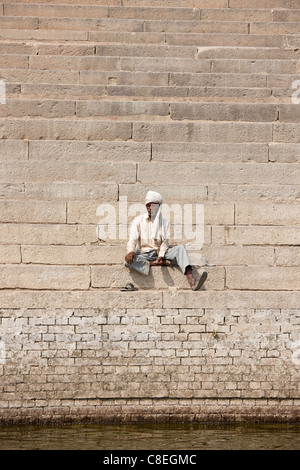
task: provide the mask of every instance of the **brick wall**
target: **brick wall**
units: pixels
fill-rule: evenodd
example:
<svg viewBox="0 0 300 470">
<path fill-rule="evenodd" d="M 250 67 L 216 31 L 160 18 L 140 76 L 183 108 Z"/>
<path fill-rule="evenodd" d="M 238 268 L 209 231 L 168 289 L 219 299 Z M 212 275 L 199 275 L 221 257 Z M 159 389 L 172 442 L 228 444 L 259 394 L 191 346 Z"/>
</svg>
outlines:
<svg viewBox="0 0 300 470">
<path fill-rule="evenodd" d="M 34 0 L 8 2 L 0 1 L 0 421 L 97 419 L 110 420 L 164 419 L 299 420 L 299 316 L 300 312 L 299 225 L 299 121 L 300 116 L 299 79 L 299 0 L 245 0 L 142 0 L 67 0 L 63 2 Z M 106 204 L 117 214 L 116 233 L 124 232 L 124 217 L 129 226 L 135 205 L 142 203 L 147 189 L 161 191 L 166 205 L 201 205 L 204 209 L 204 242 L 200 253 L 190 252 L 195 271 L 207 270 L 209 278 L 200 292 L 189 292 L 187 280 L 177 268 L 153 268 L 148 278 L 129 273 L 123 265 L 127 237 L 111 236 L 99 240 L 99 205 Z M 172 243 L 188 243 L 188 236 L 175 237 L 176 219 L 171 220 Z M 140 288 L 135 293 L 119 292 L 128 280 Z"/>
</svg>

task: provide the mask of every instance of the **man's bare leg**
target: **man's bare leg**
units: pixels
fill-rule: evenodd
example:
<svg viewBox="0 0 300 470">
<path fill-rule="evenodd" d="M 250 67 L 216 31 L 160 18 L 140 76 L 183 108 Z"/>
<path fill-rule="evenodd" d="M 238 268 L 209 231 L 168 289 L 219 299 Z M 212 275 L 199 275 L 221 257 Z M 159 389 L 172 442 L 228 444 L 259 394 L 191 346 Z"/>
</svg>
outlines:
<svg viewBox="0 0 300 470">
<path fill-rule="evenodd" d="M 185 275 L 186 275 L 191 288 L 192 290 L 194 287 L 194 277 L 193 275 L 191 266 L 187 266 L 186 268 Z"/>
<path fill-rule="evenodd" d="M 192 290 L 199 290 L 207 279 L 207 272 L 204 271 L 200 277 L 201 278 L 197 278 L 196 283 L 193 275 L 191 266 L 187 266 L 185 273 L 188 279 L 188 281 Z"/>
</svg>

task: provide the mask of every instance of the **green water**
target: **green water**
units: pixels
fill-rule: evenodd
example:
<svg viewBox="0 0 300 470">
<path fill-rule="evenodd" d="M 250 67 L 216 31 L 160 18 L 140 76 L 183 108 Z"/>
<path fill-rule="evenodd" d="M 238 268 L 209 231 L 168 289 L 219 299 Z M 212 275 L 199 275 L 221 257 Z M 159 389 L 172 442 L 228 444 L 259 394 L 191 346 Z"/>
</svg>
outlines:
<svg viewBox="0 0 300 470">
<path fill-rule="evenodd" d="M 26 426 L 0 426 L 0 450 L 173 450 L 300 450 L 300 425 L 287 425 L 283 424 L 277 425 L 228 425 L 186 424 L 156 424 L 147 424 L 143 425 L 83 425 L 41 426 L 34 425 Z"/>
</svg>

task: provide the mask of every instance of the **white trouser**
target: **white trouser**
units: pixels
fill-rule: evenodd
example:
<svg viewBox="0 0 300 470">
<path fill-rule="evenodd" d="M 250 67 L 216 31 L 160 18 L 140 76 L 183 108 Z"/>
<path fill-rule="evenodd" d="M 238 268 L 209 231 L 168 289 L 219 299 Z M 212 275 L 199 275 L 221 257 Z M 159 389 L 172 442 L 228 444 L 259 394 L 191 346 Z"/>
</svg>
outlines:
<svg viewBox="0 0 300 470">
<path fill-rule="evenodd" d="M 125 266 L 135 270 L 142 274 L 147 275 L 149 274 L 150 266 L 150 261 L 154 261 L 158 258 L 157 250 L 152 250 L 148 252 L 136 252 L 134 261 L 130 264 L 124 262 Z M 164 257 L 167 260 L 172 261 L 176 261 L 176 263 L 184 274 L 187 266 L 191 265 L 190 260 L 188 254 L 184 245 L 178 245 L 168 249 Z"/>
</svg>

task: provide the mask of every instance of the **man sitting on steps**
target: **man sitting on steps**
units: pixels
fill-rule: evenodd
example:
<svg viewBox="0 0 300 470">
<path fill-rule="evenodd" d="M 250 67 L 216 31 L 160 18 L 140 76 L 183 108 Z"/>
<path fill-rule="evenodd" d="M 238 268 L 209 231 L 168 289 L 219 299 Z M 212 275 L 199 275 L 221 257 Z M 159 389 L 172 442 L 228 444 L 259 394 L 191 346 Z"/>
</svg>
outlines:
<svg viewBox="0 0 300 470">
<path fill-rule="evenodd" d="M 145 275 L 149 275 L 150 266 L 169 266 L 174 259 L 183 273 L 186 274 L 191 290 L 199 290 L 207 278 L 207 273 L 204 271 L 199 279 L 195 280 L 193 274 L 188 254 L 184 245 L 179 245 L 169 248 L 170 230 L 170 225 L 169 221 L 162 217 L 161 209 L 161 205 L 163 201 L 162 197 L 159 193 L 152 191 L 148 191 L 145 201 L 147 212 L 135 218 L 132 223 L 129 240 L 127 246 L 127 253 L 125 257 L 125 266 Z"/>
</svg>

